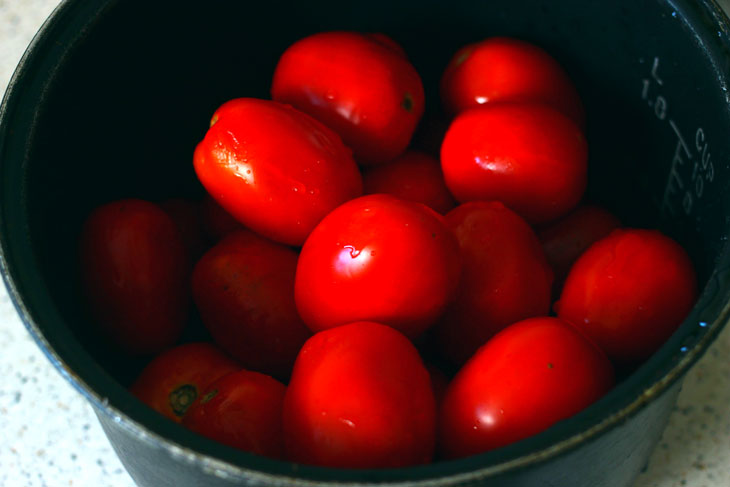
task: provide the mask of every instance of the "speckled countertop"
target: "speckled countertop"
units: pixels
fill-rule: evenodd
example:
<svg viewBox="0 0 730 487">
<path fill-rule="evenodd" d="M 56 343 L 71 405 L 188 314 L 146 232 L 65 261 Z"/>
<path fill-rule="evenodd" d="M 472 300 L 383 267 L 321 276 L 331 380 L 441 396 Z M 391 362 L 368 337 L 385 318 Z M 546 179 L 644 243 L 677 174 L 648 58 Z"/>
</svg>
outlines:
<svg viewBox="0 0 730 487">
<path fill-rule="evenodd" d="M 134 483 L 124 470 L 105 437 L 90 407 L 78 392 L 70 386 L 52 366 L 28 335 L 7 296 L 4 286 L 0 286 L 0 430 L 0 486 L 9 487 L 107 486 L 133 487 Z M 730 327 L 728 327 L 697 365 L 689 372 L 668 427 L 645 472 L 637 480 L 635 487 L 730 487 Z M 0 94 L 4 91 L 12 72 L 33 35 L 59 0 L 0 0 Z M 728 10 L 730 0 L 719 2 Z"/>
</svg>

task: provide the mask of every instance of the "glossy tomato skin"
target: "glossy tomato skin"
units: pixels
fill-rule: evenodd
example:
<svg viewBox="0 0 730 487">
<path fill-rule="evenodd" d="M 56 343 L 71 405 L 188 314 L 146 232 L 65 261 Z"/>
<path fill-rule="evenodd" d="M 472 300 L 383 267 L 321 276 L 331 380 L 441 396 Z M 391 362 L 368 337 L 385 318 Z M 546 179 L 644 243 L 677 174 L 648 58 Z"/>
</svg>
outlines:
<svg viewBox="0 0 730 487">
<path fill-rule="evenodd" d="M 141 355 L 152 354 L 172 345 L 179 337 L 187 319 L 189 308 L 189 281 L 190 263 L 180 232 L 167 214 L 157 204 L 135 199 L 127 199 L 106 204 L 93 211 L 84 224 L 80 240 L 80 259 L 83 288 L 91 316 L 101 330 L 114 344 L 127 353 Z"/>
<path fill-rule="evenodd" d="M 184 426 L 202 435 L 234 448 L 273 458 L 283 458 L 282 409 L 286 386 L 269 376 L 252 371 L 242 370 L 224 376 L 211 384 L 193 405 L 189 409 L 183 420 Z"/>
<path fill-rule="evenodd" d="M 543 317 L 528 319 L 509 326 L 486 343 L 457 374 L 450 384 L 441 407 L 439 423 L 439 449 L 446 458 L 463 457 L 498 448 L 541 432 L 556 422 L 574 415 L 604 395 L 613 386 L 614 376 L 611 364 L 601 350 L 569 324 L 556 318 Z"/>
<path fill-rule="evenodd" d="M 161 414 L 176 422 L 181 422 L 188 409 L 209 385 L 225 375 L 239 371 L 241 367 L 213 345 L 206 343 L 191 343 L 172 348 L 162 353 L 149 363 L 129 389 L 140 400 Z"/>
<path fill-rule="evenodd" d="M 284 52 L 275 70 L 271 92 L 274 100 L 288 103 L 318 119 L 341 135 L 344 143 L 353 149 L 356 160 L 361 164 L 376 164 L 391 161 L 405 150 L 424 111 L 424 91 L 419 75 L 394 42 L 388 38 L 351 32 L 325 32 L 312 35 L 296 42 Z"/>
<path fill-rule="evenodd" d="M 584 108 L 575 87 L 562 67 L 548 54 L 540 48 L 527 42 L 515 39 L 502 37 L 495 37 L 462 47 L 454 56 L 445 70 L 441 82 L 441 93 L 443 104 L 448 112 L 456 114 L 467 109 L 490 103 L 509 101 L 524 101 L 545 103 L 560 111 L 573 120 L 578 126 L 583 127 L 585 120 Z"/>
<path fill-rule="evenodd" d="M 211 242 L 216 243 L 229 234 L 241 230 L 245 230 L 244 226 L 229 213 L 218 204 L 208 193 L 202 200 L 200 208 L 200 212 L 203 230 L 205 235 Z"/>
<path fill-rule="evenodd" d="M 439 213 L 444 214 L 455 206 L 455 202 L 445 184 L 439 161 L 425 153 L 416 151 L 408 151 L 390 163 L 369 169 L 363 174 L 364 194 L 386 193 L 405 200 L 424 204 Z"/>
<path fill-rule="evenodd" d="M 563 114 L 545 105 L 530 103 L 498 103 L 463 111 L 452 123 L 444 139 L 441 150 L 441 162 L 447 186 L 459 202 L 499 200 L 532 223 L 545 223 L 565 215 L 576 206 L 585 191 L 587 180 L 587 143 L 578 126 Z"/>
<path fill-rule="evenodd" d="M 296 272 L 295 297 L 298 311 L 305 323 L 315 332 L 354 321 L 373 320 L 392 326 L 413 339 L 436 321 L 452 297 L 458 281 L 461 265 L 458 245 L 439 214 L 422 205 L 380 194 L 364 196 L 344 204 L 331 213 L 315 228 L 302 249 Z"/>
<path fill-rule="evenodd" d="M 572 323 L 599 345 L 617 366 L 628 367 L 636 365 L 647 358 L 662 345 L 683 321 L 693 306 L 697 295 L 696 275 L 691 261 L 685 251 L 675 242 L 656 230 L 622 229 L 613 232 L 590 247 L 575 263 L 568 276 L 556 309 L 559 317 Z"/>
<path fill-rule="evenodd" d="M 323 331 L 310 338 L 299 354 L 285 398 L 283 418 L 286 451 L 290 460 L 301 463 L 344 468 L 374 468 L 397 467 L 428 463 L 432 458 L 435 439 L 435 406 L 429 375 L 415 348 L 406 337 L 389 327 L 372 322 L 358 322 Z"/>
<path fill-rule="evenodd" d="M 620 222 L 618 218 L 606 210 L 596 206 L 581 206 L 560 220 L 541 230 L 538 234 L 547 258 L 556 276 L 556 282 L 562 283 L 574 263 L 590 245 L 604 237 L 620 226 Z"/>
<path fill-rule="evenodd" d="M 467 361 L 481 345 L 506 326 L 523 319 L 548 315 L 551 303 L 551 288 L 553 276 L 537 237 L 531 228 L 522 218 L 499 202 L 471 202 L 459 206 L 446 215 L 446 221 L 460 245 L 463 263 L 462 276 L 457 296 L 435 329 L 435 336 L 442 353 L 454 363 L 460 365 Z"/>
<path fill-rule="evenodd" d="M 358 196 L 362 193 L 361 176 L 348 148 L 343 145 L 338 135 L 311 117 L 287 105 L 271 101 L 246 98 L 239 98 L 225 103 L 214 113 L 210 128 L 194 152 L 194 166 L 199 179 L 210 194 L 222 207 L 247 227 L 268 238 L 290 245 L 301 245 L 311 230 L 324 216 L 341 203 Z"/>
<path fill-rule="evenodd" d="M 287 378 L 299 350 L 311 333 L 298 316 L 294 300 L 294 282 L 298 255 L 292 249 L 265 239 L 247 230 L 231 233 L 205 254 L 196 265 L 192 277 L 193 296 L 203 322 L 218 345 L 246 368 L 283 378 Z"/>
</svg>

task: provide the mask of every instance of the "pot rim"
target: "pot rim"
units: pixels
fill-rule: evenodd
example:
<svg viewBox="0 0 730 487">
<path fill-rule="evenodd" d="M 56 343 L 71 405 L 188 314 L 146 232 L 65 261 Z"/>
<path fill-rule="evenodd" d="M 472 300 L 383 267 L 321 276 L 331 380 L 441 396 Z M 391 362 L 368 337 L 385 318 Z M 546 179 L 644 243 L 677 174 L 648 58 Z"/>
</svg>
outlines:
<svg viewBox="0 0 730 487">
<path fill-rule="evenodd" d="M 597 436 L 619 425 L 669 388 L 703 355 L 730 317 L 730 244 L 724 244 L 716 267 L 692 312 L 662 349 L 600 400 L 582 412 L 553 426 L 544 432 L 503 448 L 466 458 L 398 469 L 366 470 L 351 470 L 309 466 L 263 458 L 233 449 L 196 435 L 173 423 L 160 421 L 158 416 L 134 398 L 105 372 L 91 382 L 89 373 L 75 371 L 46 338 L 21 291 L 22 273 L 16 268 L 10 234 L 26 231 L 7 224 L 5 207 L 0 209 L 0 271 L 11 299 L 22 321 L 39 347 L 57 369 L 94 407 L 132 435 L 154 447 L 166 450 L 170 455 L 224 479 L 245 479 L 270 485 L 292 485 L 307 487 L 333 483 L 353 485 L 387 484 L 394 486 L 448 486 L 477 481 L 537 464 L 566 453 Z M 25 84 L 38 68 L 41 60 L 52 56 L 57 68 L 78 42 L 119 0 L 88 2 L 81 0 L 64 0 L 45 22 L 28 47 L 10 81 L 0 108 L 0 174 L 6 170 L 5 154 L 8 140 L 22 138 L 23 147 L 32 139 L 32 121 L 29 133 L 10 134 Z M 693 4 L 713 34 L 711 41 L 717 44 L 703 47 L 730 52 L 730 20 L 715 0 L 699 0 Z M 42 103 L 47 87 L 41 83 L 28 88 L 34 101 Z M 99 381 L 110 394 L 102 396 L 89 383 Z M 84 27 L 75 31 L 65 24 L 71 18 Z M 727 86 L 725 74 L 718 70 L 718 81 L 723 87 Z M 681 0 L 666 0 L 676 11 Z M 713 320 L 702 321 L 702 313 L 715 316 Z M 53 309 L 58 323 L 65 327 L 58 311 Z M 64 42 L 65 48 L 58 48 L 57 33 Z M 702 44 L 700 34 L 692 32 Z"/>
</svg>

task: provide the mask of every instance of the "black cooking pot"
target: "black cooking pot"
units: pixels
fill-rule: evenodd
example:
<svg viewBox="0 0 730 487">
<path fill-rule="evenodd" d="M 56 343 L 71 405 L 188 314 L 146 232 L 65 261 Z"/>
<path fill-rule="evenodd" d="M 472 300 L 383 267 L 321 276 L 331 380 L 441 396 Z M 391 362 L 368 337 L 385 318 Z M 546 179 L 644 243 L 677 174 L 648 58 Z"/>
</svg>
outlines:
<svg viewBox="0 0 730 487">
<path fill-rule="evenodd" d="M 200 3 L 120 0 L 98 1 L 67 0 L 54 12 L 26 53 L 3 101 L 0 123 L 0 234 L 3 276 L 22 319 L 46 355 L 93 406 L 114 447 L 135 481 L 142 486 L 313 485 L 351 483 L 407 484 L 421 487 L 463 485 L 537 486 L 629 486 L 645 463 L 664 427 L 686 370 L 700 357 L 728 319 L 730 254 L 726 245 L 730 215 L 730 114 L 727 87 L 730 60 L 728 20 L 713 1 L 661 0 L 463 1 L 275 2 L 208 1 Z M 516 36 L 542 45 L 563 64 L 577 84 L 587 109 L 590 156 L 590 199 L 614 211 L 630 226 L 658 227 L 682 243 L 694 260 L 703 292 L 694 310 L 663 348 L 596 404 L 540 434 L 513 445 L 466 459 L 395 470 L 341 470 L 304 466 L 262 458 L 216 444 L 160 417 L 129 394 L 125 388 L 143 364 L 111 351 L 90 332 L 78 287 L 77 242 L 81 224 L 93 207 L 116 198 L 139 197 L 151 200 L 202 194 L 191 167 L 193 147 L 203 137 L 211 112 L 226 99 L 243 96 L 266 97 L 277 58 L 290 42 L 317 31 L 334 30 L 384 31 L 403 45 L 423 78 L 431 111 L 438 111 L 437 84 L 442 69 L 458 46 L 494 35 Z"/>
</svg>

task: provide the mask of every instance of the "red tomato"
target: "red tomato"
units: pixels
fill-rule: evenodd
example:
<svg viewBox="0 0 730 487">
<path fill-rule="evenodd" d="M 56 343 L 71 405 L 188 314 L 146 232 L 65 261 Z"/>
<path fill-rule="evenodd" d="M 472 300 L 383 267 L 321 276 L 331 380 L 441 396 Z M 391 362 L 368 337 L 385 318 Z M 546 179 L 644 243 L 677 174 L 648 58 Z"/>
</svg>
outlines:
<svg viewBox="0 0 730 487">
<path fill-rule="evenodd" d="M 309 339 L 298 356 L 284 402 L 283 422 L 286 450 L 290 460 L 302 463 L 334 467 L 367 468 L 396 467 L 427 463 L 433 456 L 435 433 L 435 406 L 429 376 L 414 346 L 403 335 L 389 327 L 369 322 L 360 322 L 342 326 L 321 332 Z"/>
<path fill-rule="evenodd" d="M 573 84 L 559 64 L 543 50 L 536 46 L 520 40 L 500 37 L 494 37 L 462 48 L 455 54 L 445 71 L 441 81 L 441 96 L 447 111 L 454 114 L 487 103 L 505 101 L 526 101 L 546 103 L 568 116 L 581 128 L 585 122 L 585 115 L 581 101 Z"/>
<path fill-rule="evenodd" d="M 187 318 L 189 305 L 188 282 L 190 263 L 179 231 L 168 215 L 158 205 L 140 200 L 128 199 L 106 204 L 94 210 L 85 223 L 80 240 L 81 278 L 91 315 L 103 332 L 120 348 L 131 354 L 153 354 L 171 345 L 179 338 Z"/>
<path fill-rule="evenodd" d="M 613 386 L 613 371 L 609 361 L 600 349 L 567 323 L 556 318 L 543 317 L 525 320 L 512 325 L 495 336 L 459 371 L 450 384 L 440 410 L 439 429 L 439 448 L 446 458 L 463 457 L 494 449 L 539 433 L 559 421 L 577 413 L 604 395 Z"/>
<path fill-rule="evenodd" d="M 247 227 L 273 240 L 292 245 L 301 245 L 315 225 L 336 206 L 363 193 L 361 177 L 349 151 L 334 132 L 309 116 L 286 105 L 270 101 L 242 98 L 226 102 L 213 115 L 211 126 L 202 142 L 197 146 L 194 156 L 195 169 L 202 184 L 219 204 Z"/>
<path fill-rule="evenodd" d="M 417 336 L 436 321 L 453 295 L 460 272 L 460 260 L 458 246 L 452 234 L 444 224 L 442 217 L 423 205 L 405 201 L 386 195 L 369 195 L 348 202 L 329 214 L 315 229 L 305 243 L 299 259 L 296 276 L 295 293 L 297 308 L 304 322 L 315 332 L 358 320 L 375 320 L 393 327 L 411 337 Z"/>
<path fill-rule="evenodd" d="M 287 103 L 313 116 L 336 131 L 347 145 L 353 149 L 356 160 L 362 164 L 375 164 L 391 161 L 405 150 L 424 110 L 424 90 L 419 75 L 403 54 L 393 47 L 394 41 L 384 42 L 385 36 L 376 37 L 352 32 L 327 32 L 313 35 L 297 41 L 284 52 L 275 70 L 271 92 L 274 100 Z"/>
<path fill-rule="evenodd" d="M 264 239 L 248 231 L 239 231 L 231 234 L 206 253 L 197 264 L 192 275 L 193 296 L 203 321 L 218 345 L 248 368 L 283 378 L 288 377 L 299 350 L 311 333 L 298 316 L 294 300 L 294 282 L 297 263 L 297 253 L 289 248 Z"/>
<path fill-rule="evenodd" d="M 215 242 L 219 241 L 229 234 L 241 230 L 245 230 L 244 226 L 229 213 L 220 206 L 210 195 L 206 195 L 202 201 L 200 211 L 204 232 L 211 241 Z"/>
<path fill-rule="evenodd" d="M 562 283 L 573 264 L 590 245 L 604 237 L 620 226 L 620 220 L 604 209 L 593 206 L 582 206 L 550 226 L 540 231 L 538 235 L 540 239 L 547 258 L 556 276 L 556 283 Z"/>
<path fill-rule="evenodd" d="M 456 199 L 462 202 L 477 200 L 494 200 L 501 201 L 532 223 L 543 223 L 561 217 L 577 205 L 585 190 L 587 175 L 587 144 L 579 128 L 567 117 L 547 106 L 537 104 L 499 103 L 465 111 L 454 120 L 445 137 L 441 151 L 442 166 L 447 186 Z"/>
<path fill-rule="evenodd" d="M 209 343 L 193 343 L 179 346 L 162 353 L 149 363 L 129 389 L 136 397 L 156 411 L 177 422 L 181 422 L 184 415 L 202 391 L 219 378 L 231 373 L 238 371 L 241 367 Z"/>
<path fill-rule="evenodd" d="M 461 248 L 463 263 L 462 277 L 457 297 L 435 329 L 436 340 L 444 355 L 457 364 L 463 364 L 482 345 L 498 331 L 519 320 L 549 314 L 551 298 L 552 273 L 536 235 L 524 220 L 499 202 L 472 202 L 461 205 L 446 215 L 446 222 L 454 233 Z"/>
<path fill-rule="evenodd" d="M 608 236 L 592 245 L 576 262 L 568 275 L 560 300 L 556 305 L 558 316 L 572 323 L 598 344 L 617 365 L 632 366 L 646 359 L 663 344 L 682 322 L 693 306 L 697 293 L 696 278 L 692 263 L 684 250 L 672 240 L 656 231 L 628 229 L 614 231 Z"/>
<path fill-rule="evenodd" d="M 210 385 L 197 401 L 190 407 L 182 422 L 189 429 L 209 438 L 229 446 L 260 455 L 276 458 L 283 458 L 282 408 L 286 387 L 275 379 L 260 373 L 243 370 L 222 377 Z"/>
<path fill-rule="evenodd" d="M 439 161 L 424 153 L 415 151 L 409 151 L 390 163 L 374 167 L 365 172 L 363 176 L 364 194 L 386 193 L 402 199 L 423 204 L 442 214 L 454 207 L 455 203 L 445 184 Z"/>
<path fill-rule="evenodd" d="M 160 203 L 160 207 L 165 211 L 175 224 L 180 232 L 184 244 L 192 260 L 196 259 L 202 255 L 207 247 L 202 225 L 200 211 L 198 204 L 189 200 L 175 198 L 166 200 Z"/>
</svg>

